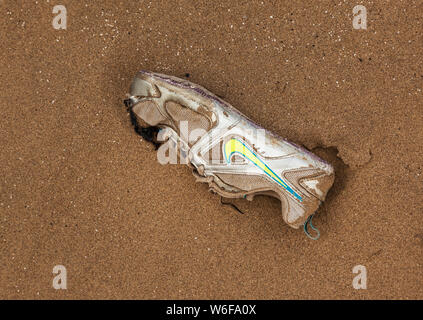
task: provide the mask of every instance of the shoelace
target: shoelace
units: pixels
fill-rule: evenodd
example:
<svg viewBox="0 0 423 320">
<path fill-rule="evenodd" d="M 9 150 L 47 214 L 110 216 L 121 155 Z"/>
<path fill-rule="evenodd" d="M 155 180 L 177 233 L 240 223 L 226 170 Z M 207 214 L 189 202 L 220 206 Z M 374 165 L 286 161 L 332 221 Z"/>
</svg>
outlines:
<svg viewBox="0 0 423 320">
<path fill-rule="evenodd" d="M 310 215 L 304 224 L 304 231 L 307 236 L 311 239 L 314 240 L 318 240 L 320 237 L 320 231 L 316 228 L 314 227 L 312 223 L 312 219 L 314 215 L 313 213 L 312 215 Z M 310 225 L 310 226 L 313 230 L 317 232 L 317 235 L 313 237 L 309 232 L 308 229 L 308 225 Z"/>
</svg>

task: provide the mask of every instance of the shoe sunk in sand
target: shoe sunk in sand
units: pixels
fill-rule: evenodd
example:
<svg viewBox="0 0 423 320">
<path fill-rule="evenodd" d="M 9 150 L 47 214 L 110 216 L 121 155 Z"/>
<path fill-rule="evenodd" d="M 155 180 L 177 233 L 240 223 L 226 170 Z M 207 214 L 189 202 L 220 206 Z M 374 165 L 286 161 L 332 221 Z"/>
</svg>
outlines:
<svg viewBox="0 0 423 320">
<path fill-rule="evenodd" d="M 129 98 L 125 102 L 131 113 L 131 118 L 137 132 L 158 147 L 163 140 L 172 147 L 177 147 L 180 155 L 184 156 L 199 181 L 208 183 L 211 189 L 223 197 L 252 199 L 256 195 L 268 195 L 280 199 L 282 206 L 282 215 L 285 222 L 295 228 L 301 227 L 318 208 L 334 181 L 334 171 L 331 165 L 301 147 L 281 138 L 257 125 L 233 107 L 207 90 L 190 82 L 174 77 L 142 70 L 136 76 L 131 86 Z"/>
</svg>

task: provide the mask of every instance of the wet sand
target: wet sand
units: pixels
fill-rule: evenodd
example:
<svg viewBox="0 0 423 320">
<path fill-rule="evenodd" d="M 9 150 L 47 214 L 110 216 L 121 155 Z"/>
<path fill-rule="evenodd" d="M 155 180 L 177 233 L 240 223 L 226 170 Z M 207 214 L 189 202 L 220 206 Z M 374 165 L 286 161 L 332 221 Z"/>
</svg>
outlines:
<svg viewBox="0 0 423 320">
<path fill-rule="evenodd" d="M 38 1 L 1 1 L 0 25 L 2 32 L 0 92 L 1 111 L 0 196 L 0 298 L 27 299 L 113 298 L 120 299 L 321 299 L 338 298 L 358 299 L 423 298 L 423 98 L 423 71 L 422 3 L 417 1 L 391 2 L 390 6 L 364 1 L 368 14 L 367 30 L 352 29 L 354 2 L 326 1 L 309 4 L 299 1 L 174 1 L 60 1 L 67 9 L 67 30 L 55 30 L 52 25 L 54 2 Z M 134 133 L 122 101 L 136 72 L 142 68 L 189 79 L 216 93 L 262 126 L 308 148 L 335 166 L 336 182 L 313 220 L 323 236 L 317 241 L 309 240 L 302 231 L 289 228 L 282 220 L 279 201 L 267 197 L 233 201 L 245 214 L 241 215 L 228 206 L 221 206 L 219 197 L 208 192 L 207 185 L 197 183 L 186 165 L 159 165 L 154 148 Z M 67 290 L 54 290 L 52 284 L 54 265 L 64 265 L 67 270 Z M 355 290 L 352 285 L 355 265 L 365 265 L 368 275 L 367 290 Z"/>
</svg>

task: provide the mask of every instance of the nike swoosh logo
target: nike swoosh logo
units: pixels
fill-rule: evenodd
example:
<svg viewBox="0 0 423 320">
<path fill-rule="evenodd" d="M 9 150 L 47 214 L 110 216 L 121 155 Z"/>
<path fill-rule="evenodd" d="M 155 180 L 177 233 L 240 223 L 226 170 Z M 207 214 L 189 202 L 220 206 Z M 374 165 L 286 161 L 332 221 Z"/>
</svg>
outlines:
<svg viewBox="0 0 423 320">
<path fill-rule="evenodd" d="M 302 201 L 302 197 L 298 194 L 277 175 L 269 166 L 258 157 L 255 153 L 242 142 L 237 139 L 233 138 L 226 142 L 224 149 L 225 158 L 227 163 L 230 164 L 230 160 L 232 155 L 236 153 L 242 155 L 246 159 L 250 161 L 264 172 L 268 176 L 284 188 L 296 198 L 300 201 Z"/>
</svg>

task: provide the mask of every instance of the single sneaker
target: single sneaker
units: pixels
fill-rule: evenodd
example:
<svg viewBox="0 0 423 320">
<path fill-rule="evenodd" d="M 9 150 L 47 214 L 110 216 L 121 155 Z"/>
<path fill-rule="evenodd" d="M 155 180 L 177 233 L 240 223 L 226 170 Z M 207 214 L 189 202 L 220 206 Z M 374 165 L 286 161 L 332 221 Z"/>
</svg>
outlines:
<svg viewBox="0 0 423 320">
<path fill-rule="evenodd" d="M 331 165 L 302 147 L 290 142 L 259 126 L 232 106 L 201 86 L 175 77 L 141 70 L 136 76 L 131 85 L 129 97 L 125 102 L 129 110 L 135 131 L 154 144 L 158 149 L 158 156 L 165 157 L 176 148 L 180 157 L 184 158 L 198 181 L 208 183 L 211 190 L 225 198 L 243 198 L 251 200 L 257 195 L 268 195 L 281 200 L 282 216 L 287 224 L 294 228 L 305 226 L 324 199 L 334 180 L 334 171 Z"/>
</svg>

